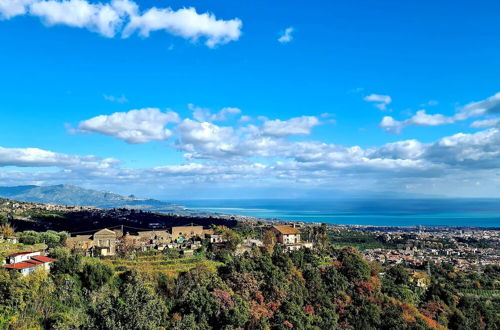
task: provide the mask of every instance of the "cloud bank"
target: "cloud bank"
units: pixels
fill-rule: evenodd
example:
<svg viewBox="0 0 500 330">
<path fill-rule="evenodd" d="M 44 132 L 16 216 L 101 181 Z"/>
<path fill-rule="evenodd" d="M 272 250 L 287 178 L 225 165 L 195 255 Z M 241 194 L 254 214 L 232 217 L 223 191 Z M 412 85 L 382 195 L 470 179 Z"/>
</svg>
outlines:
<svg viewBox="0 0 500 330">
<path fill-rule="evenodd" d="M 378 191 L 418 192 L 466 196 L 497 196 L 500 183 L 500 129 L 498 119 L 492 118 L 474 121 L 478 131 L 470 133 L 460 132 L 425 143 L 415 139 L 406 139 L 372 147 L 348 146 L 320 141 L 311 137 L 316 126 L 327 124 L 322 116 L 302 116 L 285 119 L 273 119 L 265 118 L 241 120 L 245 116 L 239 108 L 228 107 L 215 111 L 190 105 L 191 118 L 182 118 L 175 112 L 148 108 L 97 116 L 79 122 L 75 133 L 97 133 L 120 139 L 128 143 L 143 143 L 168 140 L 165 146 L 176 149 L 183 153 L 184 160 L 176 164 L 161 164 L 148 168 L 128 168 L 127 164 L 111 158 L 71 155 L 35 148 L 0 148 L 0 165 L 6 169 L 0 172 L 2 182 L 29 183 L 42 181 L 48 183 L 65 182 L 77 184 L 90 181 L 101 186 L 129 186 L 200 187 L 282 187 L 286 189 L 356 189 Z M 451 117 L 432 115 L 420 111 L 404 125 L 444 125 Z M 476 117 L 479 110 L 484 116 L 492 116 L 495 112 L 495 102 L 476 102 L 459 109 L 456 114 L 473 113 Z M 23 168 L 35 168 L 37 172 L 18 170 Z M 453 185 L 458 188 L 450 192 L 449 185 Z"/>
</svg>

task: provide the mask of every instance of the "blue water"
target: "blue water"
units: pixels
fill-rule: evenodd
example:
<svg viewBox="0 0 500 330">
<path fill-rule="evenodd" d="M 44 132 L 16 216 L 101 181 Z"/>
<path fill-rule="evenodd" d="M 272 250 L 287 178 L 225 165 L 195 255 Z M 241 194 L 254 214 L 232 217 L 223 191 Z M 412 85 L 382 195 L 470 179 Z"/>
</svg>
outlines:
<svg viewBox="0 0 500 330">
<path fill-rule="evenodd" d="M 379 199 L 375 200 L 357 199 L 349 199 L 347 200 L 206 200 L 182 201 L 178 203 L 191 209 L 219 213 L 250 216 L 259 218 L 278 219 L 311 222 L 322 222 L 336 224 L 391 226 L 466 226 L 489 227 L 500 227 L 500 199 Z"/>
</svg>

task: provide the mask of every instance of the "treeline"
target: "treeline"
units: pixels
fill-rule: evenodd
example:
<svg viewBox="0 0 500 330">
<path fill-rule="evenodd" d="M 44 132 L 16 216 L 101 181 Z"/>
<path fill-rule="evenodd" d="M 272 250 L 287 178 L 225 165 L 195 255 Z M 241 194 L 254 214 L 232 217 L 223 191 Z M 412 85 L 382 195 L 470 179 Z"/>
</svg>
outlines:
<svg viewBox="0 0 500 330">
<path fill-rule="evenodd" d="M 383 269 L 378 264 L 369 264 L 352 248 L 337 249 L 332 247 L 316 250 L 304 249 L 287 254 L 278 244 L 271 248 L 257 249 L 240 256 L 234 256 L 234 246 L 230 246 L 198 251 L 224 264 L 216 270 L 201 265 L 173 278 L 157 272 L 139 272 L 122 267 L 114 269 L 98 259 L 78 256 L 63 248 L 54 248 L 51 255 L 57 259 L 48 275 L 42 272 L 23 277 L 13 272 L 0 271 L 0 328 L 15 329 L 264 329 L 498 329 L 500 300 L 494 297 L 484 298 L 460 295 L 448 270 L 434 267 L 430 277 L 425 278 L 424 285 L 417 281 L 412 272 L 400 266 Z"/>
</svg>

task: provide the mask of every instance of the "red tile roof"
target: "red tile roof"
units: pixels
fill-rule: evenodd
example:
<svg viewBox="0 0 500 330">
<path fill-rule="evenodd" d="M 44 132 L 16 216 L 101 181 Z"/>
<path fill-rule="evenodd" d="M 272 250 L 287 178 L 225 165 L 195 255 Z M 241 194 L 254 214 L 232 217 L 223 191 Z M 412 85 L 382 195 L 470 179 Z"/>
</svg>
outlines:
<svg viewBox="0 0 500 330">
<path fill-rule="evenodd" d="M 3 266 L 4 268 L 9 269 L 21 270 L 23 269 L 35 267 L 42 264 L 50 262 L 52 262 L 54 259 L 44 256 L 39 255 L 37 256 L 32 256 L 31 259 L 16 263 L 12 264 L 8 264 Z M 25 253 L 20 253 L 23 254 L 27 254 Z"/>
<path fill-rule="evenodd" d="M 47 262 L 52 262 L 54 259 L 44 256 L 40 256 L 42 255 L 38 256 L 34 256 L 30 259 L 33 259 L 44 263 Z"/>
<path fill-rule="evenodd" d="M 42 264 L 45 262 L 34 260 L 35 259 L 32 259 L 24 261 L 27 263 L 32 263 L 30 264 L 37 265 Z"/>
<path fill-rule="evenodd" d="M 25 262 L 18 262 L 20 263 L 10 264 L 5 265 L 2 267 L 9 269 L 13 269 L 20 270 L 28 268 L 29 268 L 37 266 L 31 263 Z"/>
</svg>

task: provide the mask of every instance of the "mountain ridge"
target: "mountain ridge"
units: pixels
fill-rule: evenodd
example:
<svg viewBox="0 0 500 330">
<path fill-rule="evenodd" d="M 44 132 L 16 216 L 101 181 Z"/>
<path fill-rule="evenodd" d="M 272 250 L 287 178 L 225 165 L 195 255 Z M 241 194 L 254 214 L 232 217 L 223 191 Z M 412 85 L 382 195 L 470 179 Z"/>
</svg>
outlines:
<svg viewBox="0 0 500 330">
<path fill-rule="evenodd" d="M 34 185 L 12 186 L 0 186 L 0 197 L 2 197 L 26 202 L 47 203 L 76 206 L 92 206 L 102 208 L 117 208 L 121 207 L 146 209 L 181 208 L 171 203 L 153 199 L 142 198 L 138 198 L 132 195 L 126 196 L 107 191 L 101 191 L 83 188 L 78 186 L 67 184 L 58 184 L 60 185 L 40 186 Z"/>
</svg>

